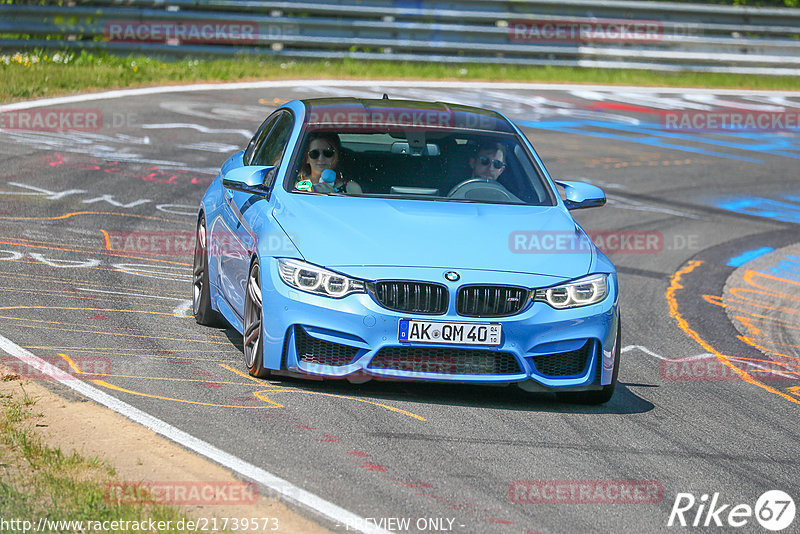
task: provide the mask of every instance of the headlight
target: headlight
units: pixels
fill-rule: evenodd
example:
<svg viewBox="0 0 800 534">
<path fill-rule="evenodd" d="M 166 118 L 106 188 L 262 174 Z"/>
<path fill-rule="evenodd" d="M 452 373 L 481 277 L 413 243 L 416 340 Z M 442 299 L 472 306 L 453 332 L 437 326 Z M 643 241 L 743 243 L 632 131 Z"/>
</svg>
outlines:
<svg viewBox="0 0 800 534">
<path fill-rule="evenodd" d="M 364 281 L 354 279 L 302 261 L 290 259 L 278 259 L 279 274 L 284 282 L 291 287 L 311 293 L 336 298 L 340 298 L 352 293 L 366 292 Z"/>
<path fill-rule="evenodd" d="M 535 290 L 535 300 L 548 303 L 552 307 L 558 309 L 571 308 L 589 305 L 602 301 L 608 292 L 607 274 L 595 274 L 557 286 Z"/>
</svg>

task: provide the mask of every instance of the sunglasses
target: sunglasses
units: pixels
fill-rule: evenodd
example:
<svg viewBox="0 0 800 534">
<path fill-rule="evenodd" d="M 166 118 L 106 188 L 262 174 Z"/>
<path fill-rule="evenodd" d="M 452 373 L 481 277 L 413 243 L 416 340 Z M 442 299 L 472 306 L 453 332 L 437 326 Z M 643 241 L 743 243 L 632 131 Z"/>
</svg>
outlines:
<svg viewBox="0 0 800 534">
<path fill-rule="evenodd" d="M 327 158 L 331 158 L 335 155 L 335 150 L 331 148 L 326 148 L 321 151 L 317 149 L 310 150 L 308 154 L 309 158 L 314 160 L 318 159 L 321 155 Z"/>
<path fill-rule="evenodd" d="M 485 157 L 479 157 L 479 161 L 482 166 L 487 166 L 491 163 L 495 169 L 501 169 L 505 167 L 506 163 L 496 159 L 492 160 L 490 158 L 483 156 Z"/>
</svg>

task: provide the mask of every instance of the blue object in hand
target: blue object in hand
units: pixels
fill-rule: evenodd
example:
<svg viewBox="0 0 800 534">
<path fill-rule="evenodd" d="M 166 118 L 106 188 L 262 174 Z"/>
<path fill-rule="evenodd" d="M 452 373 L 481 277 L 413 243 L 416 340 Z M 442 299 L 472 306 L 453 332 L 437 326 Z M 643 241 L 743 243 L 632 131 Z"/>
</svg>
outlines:
<svg viewBox="0 0 800 534">
<path fill-rule="evenodd" d="M 331 169 L 324 169 L 321 174 L 321 179 L 322 181 L 332 185 L 336 179 L 336 172 Z"/>
</svg>

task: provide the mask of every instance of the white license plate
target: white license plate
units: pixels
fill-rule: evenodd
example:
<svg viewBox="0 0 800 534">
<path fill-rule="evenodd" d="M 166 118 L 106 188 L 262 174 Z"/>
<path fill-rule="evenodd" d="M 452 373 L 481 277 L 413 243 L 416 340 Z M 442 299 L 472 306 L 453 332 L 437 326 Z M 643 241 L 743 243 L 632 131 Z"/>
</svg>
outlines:
<svg viewBox="0 0 800 534">
<path fill-rule="evenodd" d="M 498 323 L 461 323 L 400 319 L 399 324 L 399 342 L 408 342 L 439 343 L 477 345 L 489 345 L 493 346 L 500 345 L 501 341 L 502 325 Z"/>
</svg>

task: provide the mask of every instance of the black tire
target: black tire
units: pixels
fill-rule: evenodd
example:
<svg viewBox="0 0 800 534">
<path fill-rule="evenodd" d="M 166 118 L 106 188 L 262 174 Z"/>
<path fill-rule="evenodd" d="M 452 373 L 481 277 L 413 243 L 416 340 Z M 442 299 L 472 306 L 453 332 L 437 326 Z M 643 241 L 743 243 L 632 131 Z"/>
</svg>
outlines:
<svg viewBox="0 0 800 534">
<path fill-rule="evenodd" d="M 607 385 L 603 386 L 601 390 L 582 391 L 574 392 L 565 392 L 557 393 L 557 398 L 564 402 L 587 405 L 594 405 L 603 404 L 609 401 L 613 396 L 617 382 L 620 362 L 621 332 L 621 323 L 618 321 L 615 355 L 615 359 L 611 383 Z"/>
<path fill-rule="evenodd" d="M 208 268 L 208 259 L 206 226 L 204 216 L 201 216 L 198 222 L 194 255 L 193 282 L 193 313 L 197 323 L 206 326 L 222 327 L 226 325 L 224 318 L 212 308 L 211 301 Z"/>
<path fill-rule="evenodd" d="M 259 378 L 268 378 L 271 371 L 263 366 L 263 330 L 262 326 L 263 314 L 263 309 L 261 288 L 260 267 L 258 260 L 254 260 L 252 264 L 249 273 L 246 287 L 243 332 L 243 341 L 244 361 L 250 375 Z"/>
</svg>

